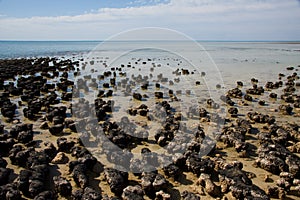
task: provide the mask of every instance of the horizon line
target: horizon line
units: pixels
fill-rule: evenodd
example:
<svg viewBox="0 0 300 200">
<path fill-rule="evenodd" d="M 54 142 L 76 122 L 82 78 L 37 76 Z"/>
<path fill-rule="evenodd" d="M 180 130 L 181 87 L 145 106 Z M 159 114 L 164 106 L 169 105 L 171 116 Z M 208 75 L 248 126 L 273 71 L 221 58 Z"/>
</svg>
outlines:
<svg viewBox="0 0 300 200">
<path fill-rule="evenodd" d="M 190 40 L 58 40 L 17 40 L 5 40 L 0 39 L 0 42 L 147 42 L 156 41 L 175 42 L 185 42 Z M 193 40 L 191 41 L 202 42 L 296 42 L 300 42 L 300 40 Z"/>
</svg>

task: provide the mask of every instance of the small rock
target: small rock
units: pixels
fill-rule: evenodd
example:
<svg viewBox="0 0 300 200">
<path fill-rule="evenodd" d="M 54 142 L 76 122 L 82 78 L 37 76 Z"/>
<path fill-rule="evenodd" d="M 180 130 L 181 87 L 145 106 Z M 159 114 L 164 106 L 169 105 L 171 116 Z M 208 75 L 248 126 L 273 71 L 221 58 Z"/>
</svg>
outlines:
<svg viewBox="0 0 300 200">
<path fill-rule="evenodd" d="M 58 136 L 62 134 L 64 127 L 64 125 L 62 124 L 55 124 L 57 125 L 53 125 L 49 128 L 49 132 L 53 135 Z"/>
<path fill-rule="evenodd" d="M 51 162 L 51 163 L 56 164 L 64 164 L 68 163 L 69 159 L 68 158 L 63 152 L 59 152 L 54 158 Z"/>
<path fill-rule="evenodd" d="M 59 193 L 63 196 L 66 197 L 70 196 L 72 191 L 72 187 L 70 183 L 67 179 L 60 176 L 54 176 L 53 179 L 54 183 L 55 191 Z"/>
<path fill-rule="evenodd" d="M 139 93 L 133 93 L 133 98 L 140 101 L 142 100 L 142 95 Z"/>
<path fill-rule="evenodd" d="M 197 195 L 191 192 L 185 191 L 183 191 L 181 195 L 182 199 L 185 200 L 200 200 L 200 197 Z"/>
<path fill-rule="evenodd" d="M 34 200 L 52 200 L 57 199 L 56 195 L 51 191 L 44 191 L 40 193 L 36 196 L 35 196 Z"/>
<path fill-rule="evenodd" d="M 273 180 L 269 177 L 271 176 L 267 174 L 266 176 L 265 174 L 264 181 L 267 182 L 273 182 Z"/>
<path fill-rule="evenodd" d="M 125 200 L 141 200 L 145 199 L 143 197 L 144 193 L 141 187 L 142 186 L 137 185 L 135 186 L 127 186 L 126 189 L 125 187 L 123 191 L 122 198 Z"/>
<path fill-rule="evenodd" d="M 3 185 L 7 183 L 8 181 L 9 175 L 11 174 L 12 170 L 5 168 L 0 168 L 0 185 Z"/>
<path fill-rule="evenodd" d="M 156 195 L 155 200 L 171 200 L 171 195 L 167 193 L 163 192 L 165 191 L 160 190 L 159 192 L 156 192 Z"/>
<path fill-rule="evenodd" d="M 82 196 L 81 200 L 100 200 L 102 199 L 102 195 L 100 193 L 89 187 L 86 187 L 84 190 L 84 192 Z"/>
<path fill-rule="evenodd" d="M 260 100 L 258 103 L 259 105 L 264 106 L 265 105 L 265 101 L 264 100 Z"/>
<path fill-rule="evenodd" d="M 155 92 L 155 97 L 159 99 L 162 99 L 163 97 L 163 92 Z"/>
<path fill-rule="evenodd" d="M 220 187 L 215 185 L 212 181 L 209 175 L 207 174 L 202 173 L 199 178 L 197 182 L 205 188 L 205 190 L 210 196 L 215 197 L 219 196 L 221 194 L 221 190 Z"/>
<path fill-rule="evenodd" d="M 44 130 L 49 128 L 49 126 L 47 122 L 42 122 L 40 126 L 40 129 Z"/>
</svg>

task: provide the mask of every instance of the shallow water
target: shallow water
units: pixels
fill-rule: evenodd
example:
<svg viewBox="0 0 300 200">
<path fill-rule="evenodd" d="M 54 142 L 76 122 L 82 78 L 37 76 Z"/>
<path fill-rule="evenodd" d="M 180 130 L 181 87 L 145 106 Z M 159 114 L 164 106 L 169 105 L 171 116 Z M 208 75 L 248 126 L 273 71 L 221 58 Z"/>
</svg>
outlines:
<svg viewBox="0 0 300 200">
<path fill-rule="evenodd" d="M 126 65 L 129 62 L 133 63 L 139 58 L 152 58 L 156 63 L 158 59 L 163 64 L 170 64 L 168 67 L 178 67 L 172 64 L 178 65 L 178 59 L 188 62 L 194 66 L 186 66 L 195 69 L 200 72 L 204 71 L 218 76 L 209 79 L 222 79 L 227 84 L 236 78 L 239 79 L 249 79 L 249 76 L 260 79 L 273 77 L 278 74 L 281 70 L 287 66 L 296 66 L 300 64 L 300 43 L 294 42 L 209 42 L 205 41 L 201 42 L 185 41 L 116 41 L 98 42 L 100 41 L 0 41 L 0 58 L 37 57 L 44 56 L 74 58 L 82 57 L 87 58 L 103 58 L 105 62 L 117 62 L 113 59 L 116 55 L 119 63 L 123 60 Z M 105 70 L 99 64 L 100 70 Z M 182 64 L 181 67 L 187 67 Z"/>
<path fill-rule="evenodd" d="M 295 66 L 300 64 L 300 58 L 298 48 L 300 44 L 250 43 L 203 43 L 202 45 L 207 51 L 191 48 L 186 44 L 180 44 L 169 43 L 165 46 L 175 51 L 168 51 L 160 49 L 148 48 L 150 43 L 139 43 L 129 44 L 123 41 L 122 45 L 114 42 L 110 47 L 103 50 L 100 46 L 91 53 L 87 55 L 87 49 L 78 52 L 69 50 L 62 54 L 57 54 L 50 49 L 48 53 L 40 52 L 35 56 L 46 56 L 60 56 L 71 57 L 75 56 L 75 61 L 79 58 L 86 58 L 81 62 L 85 67 L 81 74 L 90 74 L 95 77 L 104 71 L 108 70 L 112 67 L 119 67 L 124 64 L 123 70 L 127 73 L 129 79 L 132 75 L 136 77 L 140 74 L 144 76 L 152 73 L 153 77 L 149 79 L 151 83 L 148 91 L 143 90 L 139 87 L 132 87 L 134 91 L 153 97 L 153 92 L 157 90 L 154 86 L 158 75 L 162 74 L 169 79 L 180 78 L 180 83 L 171 86 L 169 82 L 163 83 L 160 90 L 167 94 L 169 89 L 176 90 L 182 90 L 182 94 L 176 96 L 183 100 L 176 103 L 172 102 L 172 106 L 177 107 L 183 114 L 186 118 L 186 111 L 191 104 L 199 102 L 202 103 L 202 99 L 208 99 L 212 93 L 226 91 L 216 89 L 215 84 L 223 84 L 228 89 L 236 86 L 236 80 L 244 81 L 243 94 L 251 85 L 250 78 L 254 77 L 259 79 L 259 85 L 264 86 L 267 80 L 278 81 L 277 75 L 280 71 L 287 74 L 290 73 L 284 69 L 288 66 Z M 299 120 L 299 117 L 289 116 L 284 116 L 270 109 L 277 109 L 282 100 L 270 101 L 269 96 L 270 91 L 266 91 L 263 96 L 254 96 L 254 101 L 247 106 L 241 106 L 239 103 L 242 99 L 235 99 L 239 110 L 240 118 L 244 118 L 248 112 L 252 110 L 276 116 L 280 124 Z M 154 107 L 155 100 L 151 98 L 141 102 L 133 100 L 131 96 L 127 97 L 123 95 L 123 88 L 119 86 L 112 97 L 116 102 L 116 106 L 120 108 L 113 115 L 113 120 L 120 121 L 120 118 L 126 114 L 128 106 L 137 107 L 142 103 L 146 104 L 154 111 Z M 253 180 L 254 184 L 264 189 L 275 183 L 264 183 L 263 181 L 266 171 L 252 166 L 254 160 L 238 158 L 238 155 L 233 148 L 226 148 L 223 152 L 227 161 L 234 161 L 238 160 L 244 163 L 244 169 L 257 175 Z M 198 178 L 190 173 L 185 173 L 187 180 L 192 182 L 185 184 L 170 180 L 174 187 L 181 192 L 186 189 L 192 191 Z M 152 134 L 156 130 L 159 120 L 150 122 L 144 117 L 138 116 L 133 117 L 128 117 L 133 120 L 139 127 L 142 122 L 148 123 L 149 132 Z M 43 141 L 50 141 L 55 144 L 57 137 L 52 136 L 48 131 L 42 131 L 34 136 L 36 140 Z M 96 179 L 103 180 L 101 176 L 96 178 L 91 184 L 100 185 L 104 192 L 111 194 L 106 181 L 97 182 Z M 178 68 L 188 69 L 195 75 L 183 76 L 184 75 L 177 76 L 172 73 Z M 141 148 L 148 146 L 151 150 L 156 150 L 160 146 L 143 143 L 133 150 L 133 153 L 139 154 Z M 67 171 L 67 165 L 58 165 L 60 173 L 71 179 L 70 175 Z M 258 140 L 252 134 L 247 141 L 257 146 Z M 190 127 L 199 120 L 183 120 Z M 257 104 L 257 100 L 266 100 L 267 106 L 261 106 Z M 36 131 L 39 129 L 40 122 L 34 122 Z M 129 180 L 141 181 L 135 177 L 131 176 Z M 202 123 L 207 127 L 214 126 L 209 123 Z M 78 136 L 73 133 L 67 137 L 69 138 Z M 92 97 L 96 97 L 94 91 L 90 90 Z M 273 91 L 280 93 L 282 92 L 282 88 Z M 201 85 L 196 85 L 194 81 L 200 81 Z M 201 76 L 201 72 L 206 72 L 206 76 Z M 104 80 L 98 80 L 97 83 L 102 84 Z M 186 94 L 186 90 L 191 90 L 191 94 Z M 203 196 L 204 199 L 210 199 L 210 196 Z M 25 58 L 33 54 L 24 54 Z M 9 165 L 10 168 L 16 168 L 13 165 Z M 171 100 L 167 96 L 164 100 Z M 18 112 L 22 113 L 21 108 L 19 108 Z M 153 66 L 155 71 L 150 71 Z M 118 77 L 118 81 L 124 78 Z M 181 54 L 175 53 L 185 51 Z M 209 77 L 216 77 L 216 79 L 212 79 Z M 91 66 L 91 61 L 95 62 Z M 208 84 L 212 84 L 210 89 Z M 149 139 L 154 139 L 152 135 Z M 26 119 L 22 122 L 28 122 Z M 103 63 L 107 64 L 106 68 Z M 130 63 L 130 67 L 126 66 Z M 277 177 L 273 175 L 273 179 Z M 23 118 L 21 114 L 20 119 Z"/>
</svg>

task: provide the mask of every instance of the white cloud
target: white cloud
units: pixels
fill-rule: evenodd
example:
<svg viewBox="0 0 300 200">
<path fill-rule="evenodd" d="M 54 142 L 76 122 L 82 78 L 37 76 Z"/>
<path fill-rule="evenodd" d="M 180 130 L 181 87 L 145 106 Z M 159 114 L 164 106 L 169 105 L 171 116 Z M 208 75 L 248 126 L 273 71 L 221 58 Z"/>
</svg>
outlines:
<svg viewBox="0 0 300 200">
<path fill-rule="evenodd" d="M 132 1 L 128 4 L 131 5 L 154 5 L 167 3 L 170 1 L 168 0 L 136 0 Z"/>
<path fill-rule="evenodd" d="M 198 39 L 221 39 L 223 34 L 223 39 L 273 39 L 296 39 L 300 39 L 300 29 L 298 21 L 300 17 L 299 2 L 290 0 L 286 1 L 276 0 L 230 0 L 226 1 L 216 0 L 170 0 L 169 2 L 158 0 L 152 0 L 154 5 L 145 5 L 137 7 L 115 8 L 101 8 L 96 12 L 86 13 L 81 15 L 71 16 L 45 17 L 19 18 L 12 18 L 0 17 L 0 39 L 87 39 L 104 39 L 112 34 L 132 28 L 147 26 L 153 26 L 171 28 L 181 31 Z M 288 33 L 287 35 L 294 38 L 284 38 L 284 30 L 289 31 L 293 30 L 294 34 Z M 251 35 L 244 35 L 248 32 L 254 33 Z M 276 33 L 271 31 L 279 31 L 281 34 Z M 142 4 L 144 0 L 137 0 Z"/>
</svg>

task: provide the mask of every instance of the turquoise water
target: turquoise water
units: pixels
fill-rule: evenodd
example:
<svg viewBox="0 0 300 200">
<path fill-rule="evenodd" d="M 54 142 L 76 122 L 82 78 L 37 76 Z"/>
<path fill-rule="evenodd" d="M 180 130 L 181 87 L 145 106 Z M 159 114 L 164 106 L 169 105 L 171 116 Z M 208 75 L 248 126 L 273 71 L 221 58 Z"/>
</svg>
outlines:
<svg viewBox="0 0 300 200">
<path fill-rule="evenodd" d="M 89 52 L 90 51 L 99 44 L 99 42 L 91 41 L 35 41 L 0 41 L 0 59 L 7 58 L 32 57 L 49 56 L 58 56 L 75 55 Z"/>
</svg>

